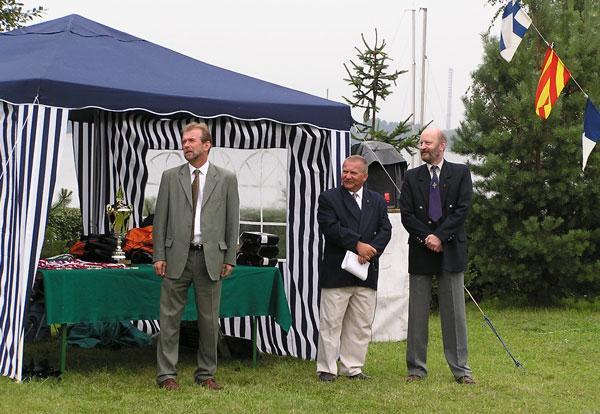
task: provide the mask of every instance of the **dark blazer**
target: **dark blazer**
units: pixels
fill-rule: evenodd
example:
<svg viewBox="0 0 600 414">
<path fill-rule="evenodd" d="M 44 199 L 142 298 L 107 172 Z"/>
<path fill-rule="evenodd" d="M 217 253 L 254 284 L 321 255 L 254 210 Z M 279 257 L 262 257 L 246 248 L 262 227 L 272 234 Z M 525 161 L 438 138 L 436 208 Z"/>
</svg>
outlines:
<svg viewBox="0 0 600 414">
<path fill-rule="evenodd" d="M 353 286 L 362 286 L 376 289 L 378 278 L 378 261 L 391 237 L 391 225 L 387 215 L 387 206 L 381 194 L 363 188 L 362 209 L 358 207 L 357 203 L 344 187 L 340 186 L 321 193 L 319 197 L 317 216 L 320 232 L 324 235 L 325 245 L 319 268 L 319 280 L 321 288 L 329 288 Z M 378 253 L 371 261 L 368 277 L 364 282 L 341 268 L 341 264 L 348 249 L 356 253 L 356 245 L 358 241 L 367 243 L 374 247 Z"/>
<path fill-rule="evenodd" d="M 442 211 L 442 217 L 437 223 L 433 223 L 428 217 L 429 188 L 431 179 L 426 164 L 407 171 L 405 175 L 400 197 L 400 206 L 402 223 L 409 233 L 409 274 L 439 274 L 442 269 L 448 272 L 462 272 L 466 269 L 467 259 L 467 244 L 464 224 L 471 205 L 472 195 L 472 183 L 469 169 L 466 165 L 452 163 L 444 160 L 439 179 L 441 193 Z M 443 251 L 438 254 L 425 247 L 424 240 L 429 234 L 434 234 L 443 242 Z"/>
</svg>

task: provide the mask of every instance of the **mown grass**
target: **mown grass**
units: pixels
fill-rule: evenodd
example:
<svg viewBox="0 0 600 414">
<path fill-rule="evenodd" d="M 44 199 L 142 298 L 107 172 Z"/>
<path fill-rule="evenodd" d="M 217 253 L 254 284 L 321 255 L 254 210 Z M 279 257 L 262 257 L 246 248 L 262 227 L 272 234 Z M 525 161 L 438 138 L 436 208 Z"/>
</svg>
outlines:
<svg viewBox="0 0 600 414">
<path fill-rule="evenodd" d="M 17 384 L 6 378 L 0 379 L 0 412 L 101 413 L 211 412 L 218 413 L 265 412 L 317 413 L 426 412 L 551 412 L 600 413 L 600 304 L 565 309 L 521 309 L 494 307 L 486 312 L 515 355 L 526 368 L 517 370 L 474 306 L 468 306 L 470 361 L 478 385 L 466 386 L 455 384 L 443 358 L 438 316 L 433 316 L 430 325 L 429 377 L 420 383 L 405 384 L 405 342 L 371 344 L 365 371 L 373 377 L 371 381 L 352 381 L 342 377 L 333 383 L 319 383 L 316 378 L 314 362 L 262 354 L 257 369 L 252 369 L 250 361 L 229 360 L 220 362 L 217 378 L 226 386 L 222 392 L 210 392 L 193 384 L 194 350 L 182 349 L 179 366 L 179 380 L 183 389 L 168 393 L 155 386 L 155 348 L 108 350 L 86 350 L 69 348 L 68 371 L 60 382 L 53 379 Z M 27 347 L 26 358 L 49 358 L 54 366 L 58 366 L 58 340 Z"/>
</svg>

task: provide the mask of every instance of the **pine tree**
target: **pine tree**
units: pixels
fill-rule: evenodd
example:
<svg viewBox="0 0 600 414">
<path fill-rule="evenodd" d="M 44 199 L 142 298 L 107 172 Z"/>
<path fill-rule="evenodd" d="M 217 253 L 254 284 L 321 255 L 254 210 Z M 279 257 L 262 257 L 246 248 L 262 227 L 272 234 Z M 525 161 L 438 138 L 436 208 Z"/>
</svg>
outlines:
<svg viewBox="0 0 600 414">
<path fill-rule="evenodd" d="M 586 99 L 573 80 L 567 84 L 547 120 L 542 120 L 535 114 L 534 99 L 546 46 L 531 25 L 511 62 L 504 61 L 499 55 L 498 38 L 484 34 L 484 62 L 472 75 L 472 85 L 465 99 L 466 116 L 458 131 L 453 151 L 473 157 L 472 172 L 477 175 L 472 211 L 468 223 L 470 239 L 470 255 L 469 274 L 472 288 L 481 296 L 520 299 L 533 303 L 554 303 L 568 297 L 594 297 L 600 293 L 600 147 L 590 157 L 585 172 L 581 172 L 583 115 Z M 595 0 L 582 1 L 560 0 L 552 1 L 532 0 L 525 2 L 533 22 L 548 41 L 554 42 L 555 50 L 576 79 L 585 89 L 595 103 L 600 103 L 600 44 L 599 9 Z"/>
<path fill-rule="evenodd" d="M 369 139 L 386 142 L 394 146 L 399 152 L 405 148 L 411 155 L 418 141 L 418 134 L 409 136 L 403 136 L 412 130 L 408 123 L 411 117 L 407 118 L 392 131 L 388 132 L 379 127 L 377 115 L 379 111 L 379 106 L 391 93 L 390 88 L 392 84 L 396 85 L 396 81 L 399 75 L 408 72 L 404 70 L 396 70 L 390 73 L 389 62 L 392 60 L 385 51 L 386 43 L 384 39 L 379 42 L 377 30 L 375 28 L 375 39 L 373 47 L 368 43 L 361 32 L 361 37 L 365 50 L 355 47 L 359 63 L 350 60 L 351 69 L 344 63 L 348 78 L 343 79 L 354 88 L 351 99 L 344 97 L 347 103 L 353 107 L 363 109 L 363 125 L 357 125 L 357 129 L 360 135 L 360 139 L 365 140 Z"/>
</svg>

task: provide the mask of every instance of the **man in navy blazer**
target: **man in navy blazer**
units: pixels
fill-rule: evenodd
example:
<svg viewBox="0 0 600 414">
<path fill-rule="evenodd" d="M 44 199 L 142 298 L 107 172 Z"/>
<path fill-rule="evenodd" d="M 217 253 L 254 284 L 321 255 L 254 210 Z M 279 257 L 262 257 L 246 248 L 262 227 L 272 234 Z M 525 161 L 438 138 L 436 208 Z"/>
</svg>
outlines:
<svg viewBox="0 0 600 414">
<path fill-rule="evenodd" d="M 320 381 L 334 381 L 338 373 L 337 359 L 339 354 L 340 365 L 339 373 L 352 379 L 365 379 L 370 378 L 362 371 L 371 335 L 371 326 L 374 316 L 378 275 L 378 258 L 383 252 L 391 237 L 391 226 L 387 214 L 387 207 L 382 195 L 367 189 L 363 186 L 368 176 L 368 168 L 366 160 L 362 156 L 354 155 L 347 158 L 343 163 L 342 186 L 325 191 L 319 197 L 317 217 L 319 228 L 325 239 L 325 244 L 319 271 L 320 295 L 320 325 L 317 358 L 317 370 Z M 341 268 L 342 262 L 348 250 L 357 254 L 359 263 L 364 264 L 369 262 L 368 277 L 364 281 Z"/>
<path fill-rule="evenodd" d="M 406 361 L 408 370 L 407 382 L 421 380 L 427 373 L 426 363 L 428 335 L 428 323 L 433 275 L 437 278 L 442 335 L 446 360 L 457 382 L 467 384 L 474 384 L 471 371 L 467 364 L 467 335 L 464 292 L 464 273 L 467 263 L 467 247 L 464 223 L 471 205 L 472 187 L 470 171 L 466 165 L 452 163 L 443 159 L 447 140 L 440 129 L 428 128 L 423 131 L 420 138 L 420 155 L 425 164 L 406 172 L 400 196 L 401 221 L 409 234 L 409 308 Z"/>
</svg>

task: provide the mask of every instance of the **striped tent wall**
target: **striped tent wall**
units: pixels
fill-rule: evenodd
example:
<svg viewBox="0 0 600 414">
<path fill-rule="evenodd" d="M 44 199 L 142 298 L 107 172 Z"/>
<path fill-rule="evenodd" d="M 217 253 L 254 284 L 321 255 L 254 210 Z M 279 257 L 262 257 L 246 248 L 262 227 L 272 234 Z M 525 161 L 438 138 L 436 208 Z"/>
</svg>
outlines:
<svg viewBox="0 0 600 414">
<path fill-rule="evenodd" d="M 25 313 L 43 243 L 48 214 L 52 199 L 56 177 L 59 141 L 66 133 L 68 111 L 39 105 L 24 105 L 16 106 L 0 102 L 0 160 L 1 164 L 0 181 L 0 341 L 0 374 L 20 381 L 22 371 Z"/>
<path fill-rule="evenodd" d="M 123 186 L 126 201 L 135 207 L 131 226 L 137 226 L 141 221 L 145 186 L 148 177 L 145 161 L 148 149 L 181 149 L 181 128 L 192 120 L 206 122 L 213 136 L 215 147 L 245 149 L 283 148 L 288 150 L 288 174 L 287 261 L 279 264 L 292 314 L 293 326 L 286 336 L 270 317 L 261 317 L 258 321 L 258 346 L 263 352 L 315 359 L 318 328 L 318 256 L 323 247 L 316 220 L 316 205 L 319 192 L 336 185 L 341 172 L 341 162 L 349 153 L 349 132 L 324 130 L 305 125 L 286 125 L 267 120 L 245 121 L 229 117 L 181 119 L 177 120 L 152 118 L 142 114 L 103 112 L 96 120 L 97 126 L 80 122 L 73 122 L 75 153 L 79 180 L 82 214 L 90 219 L 84 232 L 94 232 L 98 229 L 106 229 L 104 206 L 111 201 L 119 186 Z M 226 335 L 251 338 L 251 318 L 228 318 L 220 321 Z M 158 325 L 145 320 L 138 325 L 154 333 Z"/>
</svg>

